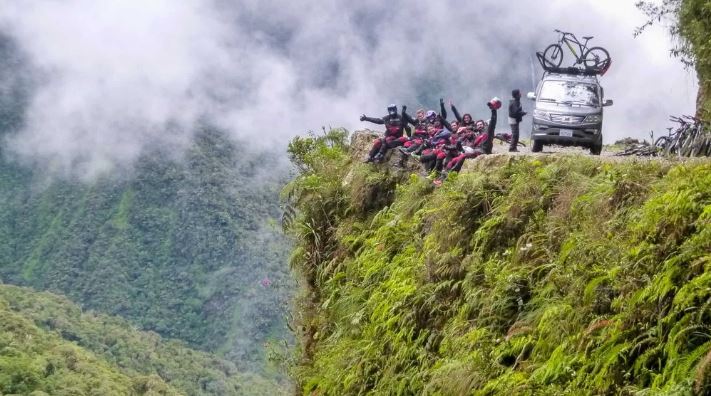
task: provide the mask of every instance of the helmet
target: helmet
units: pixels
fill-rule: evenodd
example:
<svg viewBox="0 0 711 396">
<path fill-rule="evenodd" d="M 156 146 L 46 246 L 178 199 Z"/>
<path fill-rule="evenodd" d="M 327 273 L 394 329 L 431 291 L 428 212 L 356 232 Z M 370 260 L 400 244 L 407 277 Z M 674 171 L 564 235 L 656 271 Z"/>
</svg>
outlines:
<svg viewBox="0 0 711 396">
<path fill-rule="evenodd" d="M 497 97 L 493 97 L 488 103 L 488 106 L 492 109 L 500 109 L 502 105 L 502 104 L 501 100 Z"/>
<path fill-rule="evenodd" d="M 436 112 L 432 110 L 430 110 L 426 112 L 426 117 L 431 123 L 436 117 Z"/>
<path fill-rule="evenodd" d="M 387 110 L 389 114 L 396 114 L 397 112 L 397 106 L 394 104 L 390 104 L 389 106 L 388 104 Z"/>
</svg>

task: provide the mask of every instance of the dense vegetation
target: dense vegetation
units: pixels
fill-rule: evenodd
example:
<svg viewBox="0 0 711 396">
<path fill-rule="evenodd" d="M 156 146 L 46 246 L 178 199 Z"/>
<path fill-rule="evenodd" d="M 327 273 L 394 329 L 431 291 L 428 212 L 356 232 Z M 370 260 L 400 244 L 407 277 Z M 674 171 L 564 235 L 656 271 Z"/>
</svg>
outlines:
<svg viewBox="0 0 711 396">
<path fill-rule="evenodd" d="M 711 3 L 706 0 L 671 0 L 655 1 L 639 0 L 636 4 L 650 19 L 638 30 L 637 35 L 649 26 L 670 18 L 669 30 L 671 34 L 677 41 L 675 46 L 671 51 L 672 55 L 677 56 L 684 64 L 697 70 L 699 81 L 699 92 L 697 106 L 697 114 L 707 122 L 711 122 L 711 47 L 709 40 L 711 33 Z"/>
<path fill-rule="evenodd" d="M 186 151 L 152 146 L 132 169 L 114 172 L 97 180 L 79 181 L 61 175 L 50 177 L 52 170 L 25 162 L 20 163 L 4 145 L 4 138 L 22 130 L 24 113 L 34 82 L 32 72 L 11 40 L 0 34 L 0 217 L 0 282 L 63 294 L 83 308 L 123 317 L 141 329 L 155 331 L 164 337 L 186 341 L 192 347 L 212 352 L 235 363 L 241 372 L 252 372 L 282 382 L 284 377 L 266 360 L 268 344 L 289 338 L 283 316 L 291 287 L 290 275 L 285 267 L 289 246 L 273 222 L 279 216 L 278 192 L 287 173 L 277 154 L 263 152 L 230 139 L 217 129 L 203 124 L 196 129 L 192 146 Z M 126 363 L 126 368 L 145 371 Z"/>
<path fill-rule="evenodd" d="M 263 370 L 265 341 L 287 337 L 282 317 L 289 275 L 284 266 L 288 246 L 268 219 L 279 215 L 277 180 L 254 182 L 255 178 L 267 178 L 259 173 L 259 156 L 242 151 L 215 130 L 206 128 L 197 135 L 194 147 L 180 160 L 157 152 L 145 157 L 137 166 L 135 173 L 120 179 L 113 177 L 90 183 L 56 180 L 47 185 L 41 174 L 0 159 L 0 277 L 4 282 L 62 293 L 86 308 L 124 317 L 143 329 L 155 331 L 165 337 L 181 339 L 200 349 L 219 352 L 245 369 Z M 259 282 L 265 277 L 271 282 L 267 287 Z"/>
<path fill-rule="evenodd" d="M 711 3 L 706 0 L 684 0 L 679 11 L 679 31 L 683 38 L 690 43 L 690 51 L 693 56 L 694 62 L 699 78 L 700 95 L 699 96 L 699 114 L 707 121 L 711 121 L 711 45 L 709 41 L 711 34 Z"/>
<path fill-rule="evenodd" d="M 325 136 L 298 138 L 291 143 L 290 153 L 301 174 L 283 193 L 293 207 L 284 218 L 299 242 L 290 262 L 305 276 L 299 321 L 301 355 L 292 370 L 303 394 L 338 395 L 371 393 L 378 394 L 710 394 L 711 386 L 711 162 L 670 163 L 655 161 L 614 161 L 580 156 L 490 157 L 477 159 L 463 174 L 451 176 L 440 189 L 418 176 L 390 172 L 385 168 L 351 163 L 343 131 L 334 131 Z"/>
<path fill-rule="evenodd" d="M 233 364 L 203 352 L 195 351 L 176 341 L 164 341 L 155 333 L 140 332 L 124 320 L 110 316 L 83 312 L 79 307 L 64 298 L 48 293 L 40 293 L 11 285 L 0 285 L 0 394 L 39 394 L 60 395 L 178 395 L 212 395 L 273 394 L 277 389 L 276 384 L 252 375 L 240 373 Z"/>
</svg>

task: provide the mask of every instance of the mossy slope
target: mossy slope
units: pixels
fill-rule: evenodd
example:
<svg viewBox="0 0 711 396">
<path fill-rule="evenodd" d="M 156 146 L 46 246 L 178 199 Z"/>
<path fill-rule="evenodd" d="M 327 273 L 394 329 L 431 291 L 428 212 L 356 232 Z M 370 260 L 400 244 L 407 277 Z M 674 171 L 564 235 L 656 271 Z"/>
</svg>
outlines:
<svg viewBox="0 0 711 396">
<path fill-rule="evenodd" d="M 450 179 L 439 189 L 420 177 L 387 173 L 387 169 L 351 164 L 343 134 L 331 133 L 325 137 L 298 138 L 289 149 L 302 174 L 284 192 L 296 209 L 286 220 L 299 242 L 291 263 L 305 275 L 300 321 L 302 355 L 293 372 L 304 394 L 334 395 L 353 394 L 708 394 L 711 386 L 711 162 L 665 163 L 650 161 L 613 162 L 583 156 L 490 157 L 475 161 L 468 171 Z M 366 204 L 365 199 L 378 199 L 379 207 Z"/>
</svg>

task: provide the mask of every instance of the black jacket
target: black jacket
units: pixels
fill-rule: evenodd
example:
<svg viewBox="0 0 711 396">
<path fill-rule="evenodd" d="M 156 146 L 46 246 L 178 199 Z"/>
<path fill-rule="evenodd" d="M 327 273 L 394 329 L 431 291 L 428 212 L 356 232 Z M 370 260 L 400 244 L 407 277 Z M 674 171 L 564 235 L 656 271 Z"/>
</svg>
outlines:
<svg viewBox="0 0 711 396">
<path fill-rule="evenodd" d="M 386 136 L 402 136 L 404 132 L 406 124 L 401 115 L 398 114 L 392 115 L 389 114 L 380 118 L 368 117 L 367 116 L 362 118 L 362 121 L 365 121 L 381 125 L 386 125 Z M 393 133 L 389 131 L 390 127 L 397 127 L 398 129 L 397 133 Z"/>
<path fill-rule="evenodd" d="M 493 138 L 494 138 L 497 121 L 497 110 L 491 108 L 491 119 L 490 119 L 487 131 L 487 139 L 484 144 L 484 150 L 486 154 L 491 154 L 493 147 Z"/>
<path fill-rule="evenodd" d="M 522 118 L 527 113 L 523 111 L 520 101 L 520 99 L 511 99 L 509 105 L 509 117 L 516 120 L 517 124 L 518 123 L 522 122 Z"/>
<path fill-rule="evenodd" d="M 416 131 L 418 129 L 426 129 L 428 123 L 426 119 L 421 120 L 416 118 L 414 118 L 404 111 L 402 113 L 402 117 L 406 124 L 410 124 L 415 127 Z"/>
<path fill-rule="evenodd" d="M 440 114 L 443 122 L 446 122 L 447 118 L 447 112 L 443 101 L 440 101 Z"/>
</svg>

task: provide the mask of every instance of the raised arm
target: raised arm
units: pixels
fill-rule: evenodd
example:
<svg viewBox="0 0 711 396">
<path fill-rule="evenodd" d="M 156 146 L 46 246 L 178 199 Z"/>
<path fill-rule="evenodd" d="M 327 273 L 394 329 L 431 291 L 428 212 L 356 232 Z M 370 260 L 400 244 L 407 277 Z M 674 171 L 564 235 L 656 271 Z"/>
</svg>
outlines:
<svg viewBox="0 0 711 396">
<path fill-rule="evenodd" d="M 491 119 L 490 119 L 487 131 L 487 139 L 485 143 L 485 150 L 486 154 L 491 154 L 492 152 L 494 135 L 497 121 L 497 110 L 489 106 L 491 110 Z"/>
<path fill-rule="evenodd" d="M 403 104 L 401 114 L 401 120 L 403 128 L 408 138 L 412 137 L 411 136 L 411 128 L 409 127 L 407 117 L 409 117 L 406 112 L 407 106 Z"/>
<path fill-rule="evenodd" d="M 497 110 L 492 108 L 491 111 L 491 117 L 488 128 L 488 133 L 492 133 L 495 131 L 497 120 Z"/>
<path fill-rule="evenodd" d="M 451 133 L 455 133 L 455 132 L 451 126 L 449 122 L 445 122 L 447 121 L 440 118 L 442 123 L 445 128 Z"/>
<path fill-rule="evenodd" d="M 463 120 L 454 104 L 450 101 L 450 103 L 451 109 L 455 117 L 460 124 L 461 122 L 462 124 Z"/>
<path fill-rule="evenodd" d="M 446 122 L 447 116 L 447 112 L 444 103 L 444 99 L 442 98 L 440 98 L 440 115 L 442 116 L 443 122 Z"/>
<path fill-rule="evenodd" d="M 402 116 L 404 123 L 414 125 L 412 126 L 416 126 L 417 121 L 413 118 L 407 113 L 406 114 L 406 109 L 405 105 L 402 112 Z"/>
</svg>

